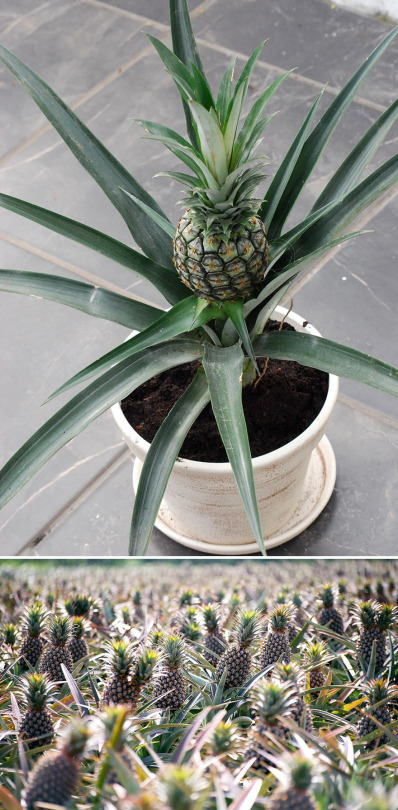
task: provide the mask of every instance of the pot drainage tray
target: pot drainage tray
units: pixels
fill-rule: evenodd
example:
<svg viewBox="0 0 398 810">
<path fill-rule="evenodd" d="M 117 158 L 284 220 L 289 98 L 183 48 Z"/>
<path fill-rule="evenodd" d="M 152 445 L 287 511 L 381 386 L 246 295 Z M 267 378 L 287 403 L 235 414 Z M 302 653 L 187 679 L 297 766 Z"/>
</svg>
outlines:
<svg viewBox="0 0 398 810">
<path fill-rule="evenodd" d="M 265 548 L 270 549 L 294 538 L 304 531 L 320 514 L 328 502 L 334 489 L 336 477 L 336 464 L 334 452 L 328 438 L 324 436 L 312 453 L 304 484 L 301 498 L 293 514 L 290 518 L 277 533 L 264 539 Z M 167 536 L 184 546 L 200 552 L 216 555 L 236 556 L 259 553 L 259 546 L 254 542 L 238 545 L 230 545 L 204 542 L 193 537 L 183 536 L 173 530 L 168 523 L 170 519 L 166 507 L 161 507 L 155 526 Z"/>
</svg>

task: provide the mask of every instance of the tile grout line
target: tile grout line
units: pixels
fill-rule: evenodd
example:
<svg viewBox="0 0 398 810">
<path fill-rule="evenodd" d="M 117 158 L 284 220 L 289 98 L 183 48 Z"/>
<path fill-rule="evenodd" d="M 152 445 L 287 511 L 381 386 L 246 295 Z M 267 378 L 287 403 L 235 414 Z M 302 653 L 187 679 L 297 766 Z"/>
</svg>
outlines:
<svg viewBox="0 0 398 810">
<path fill-rule="evenodd" d="M 82 105 L 93 97 L 148 54 L 153 52 L 152 46 L 147 46 L 134 57 L 122 66 L 113 71 L 104 79 L 80 97 L 71 107 L 74 112 Z M 116 14 L 130 18 L 137 22 L 155 27 L 164 33 L 162 39 L 167 37 L 170 32 L 169 26 L 131 12 L 111 6 L 102 0 L 75 0 L 79 3 L 99 7 Z M 0 159 L 0 170 L 11 159 L 52 129 L 51 124 L 45 124 L 28 138 Z M 310 86 L 317 90 L 322 90 L 336 96 L 341 88 L 337 88 L 310 78 L 298 73 L 291 73 L 287 80 L 297 81 Z M 242 61 L 247 61 L 247 55 L 197 37 L 197 43 L 207 48 L 231 57 L 236 57 Z M 353 100 L 354 104 L 367 107 L 379 112 L 384 112 L 386 107 L 357 95 Z M 265 69 L 281 74 L 286 73 L 285 69 L 259 59 L 257 65 Z M 218 0 L 208 0 L 192 11 L 191 16 L 195 16 L 213 5 Z"/>
<path fill-rule="evenodd" d="M 76 509 L 103 483 L 116 471 L 120 468 L 131 455 L 128 448 L 124 448 L 120 453 L 103 468 L 73 497 L 47 522 L 47 524 L 20 548 L 15 555 L 16 557 L 23 556 L 25 552 L 37 549 L 40 545 L 51 533 L 55 529 L 65 521 L 72 512 Z"/>
<path fill-rule="evenodd" d="M 398 431 L 398 419 L 389 416 L 381 411 L 346 395 L 339 393 L 338 396 L 338 401 L 342 404 L 378 422 Z"/>
</svg>

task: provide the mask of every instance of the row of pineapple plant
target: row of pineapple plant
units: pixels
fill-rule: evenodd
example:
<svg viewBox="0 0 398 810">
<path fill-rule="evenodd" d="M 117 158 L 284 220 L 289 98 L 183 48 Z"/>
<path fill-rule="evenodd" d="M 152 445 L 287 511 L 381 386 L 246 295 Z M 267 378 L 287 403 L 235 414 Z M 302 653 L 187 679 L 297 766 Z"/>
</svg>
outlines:
<svg viewBox="0 0 398 810">
<path fill-rule="evenodd" d="M 91 592 L 81 596 L 80 568 L 42 575 L 34 563 L 4 569 L 0 587 L 0 801 L 7 807 L 35 808 L 35 801 L 77 807 L 213 807 L 224 806 L 223 802 L 270 808 L 392 809 L 396 800 L 397 659 L 397 591 L 393 569 L 387 573 L 380 563 L 376 574 L 364 564 L 354 576 L 347 563 L 319 566 L 285 564 L 283 577 L 277 565 L 238 563 L 234 572 L 227 565 L 187 566 L 182 575 L 175 566 L 164 566 L 161 577 L 148 562 L 132 576 L 122 570 L 117 578 L 100 569 L 90 576 Z M 378 601 L 379 582 L 390 599 Z M 82 643 L 72 656 L 75 641 Z"/>
</svg>

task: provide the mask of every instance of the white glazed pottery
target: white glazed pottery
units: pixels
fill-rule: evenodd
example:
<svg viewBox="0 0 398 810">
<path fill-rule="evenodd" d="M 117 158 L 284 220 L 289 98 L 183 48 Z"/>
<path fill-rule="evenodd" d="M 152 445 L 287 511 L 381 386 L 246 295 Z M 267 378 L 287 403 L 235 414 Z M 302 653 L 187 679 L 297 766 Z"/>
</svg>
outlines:
<svg viewBox="0 0 398 810">
<path fill-rule="evenodd" d="M 330 444 L 324 434 L 338 395 L 338 377 L 329 374 L 329 385 L 327 397 L 319 414 L 304 432 L 281 448 L 253 459 L 254 478 L 265 545 L 268 549 L 295 537 L 315 520 L 327 503 L 333 490 L 336 476 L 335 458 Z M 164 533 L 187 547 L 215 554 L 248 554 L 258 552 L 240 497 L 230 464 L 201 462 L 180 458 L 174 465 L 159 512 L 156 524 Z M 133 429 L 124 416 L 120 405 L 116 404 L 111 409 L 116 422 L 135 457 L 133 483 L 136 491 L 142 466 L 150 445 Z M 298 315 L 290 312 L 285 320 L 297 330 L 319 336 L 319 332 Z M 274 319 L 281 320 L 288 311 L 279 306 L 273 314 Z"/>
</svg>

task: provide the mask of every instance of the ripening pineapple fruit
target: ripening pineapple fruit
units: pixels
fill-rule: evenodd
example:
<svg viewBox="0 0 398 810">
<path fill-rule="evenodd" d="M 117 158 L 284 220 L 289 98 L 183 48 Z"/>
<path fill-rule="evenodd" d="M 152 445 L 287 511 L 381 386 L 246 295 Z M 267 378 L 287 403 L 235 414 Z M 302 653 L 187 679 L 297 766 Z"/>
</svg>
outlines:
<svg viewBox="0 0 398 810">
<path fill-rule="evenodd" d="M 336 594 L 334 586 L 330 584 L 326 584 L 320 588 L 318 595 L 323 606 L 318 617 L 318 623 L 323 626 L 326 626 L 335 633 L 342 635 L 344 628 L 343 618 L 340 612 L 334 605 Z"/>
<path fill-rule="evenodd" d="M 73 664 L 88 655 L 88 647 L 84 637 L 86 627 L 83 618 L 74 615 L 71 627 L 71 639 L 68 645 L 68 648 L 72 658 Z"/>
<path fill-rule="evenodd" d="M 367 695 L 367 702 L 364 709 L 365 714 L 361 717 L 357 727 L 358 738 L 365 737 L 372 732 L 377 730 L 380 727 L 370 718 L 373 717 L 383 725 L 385 726 L 393 722 L 393 717 L 388 702 L 398 694 L 398 687 L 394 685 L 389 685 L 386 679 L 373 679 L 368 682 L 364 688 Z M 389 738 L 386 734 L 382 734 L 366 744 L 371 749 L 389 742 Z M 370 717 L 365 715 L 372 715 Z"/>
<path fill-rule="evenodd" d="M 278 683 L 265 679 L 258 683 L 255 689 L 255 697 L 253 703 L 253 707 L 256 718 L 255 724 L 251 730 L 244 753 L 245 762 L 255 756 L 256 759 L 251 769 L 268 772 L 269 760 L 264 754 L 272 748 L 269 733 L 282 740 L 288 739 L 290 732 L 283 722 L 283 716 L 291 714 L 296 698 L 290 685 L 286 683 Z"/>
<path fill-rule="evenodd" d="M 311 790 L 312 774 L 312 762 L 299 753 L 295 753 L 287 757 L 283 762 L 283 770 L 279 769 L 278 773 L 274 768 L 272 772 L 279 777 L 280 784 L 272 794 L 267 804 L 267 810 L 317 810 L 317 805 L 314 800 Z"/>
<path fill-rule="evenodd" d="M 291 622 L 293 614 L 292 606 L 288 605 L 281 605 L 274 608 L 270 616 L 269 623 L 269 633 L 261 649 L 260 663 L 261 669 L 265 668 L 280 660 L 288 664 L 291 659 L 291 651 L 288 636 L 288 627 Z"/>
<path fill-rule="evenodd" d="M 360 629 L 360 635 L 357 644 L 357 651 L 359 658 L 363 660 L 367 667 L 370 661 L 374 641 L 376 641 L 376 660 L 375 665 L 377 670 L 385 664 L 387 650 L 386 631 L 394 626 L 397 621 L 398 610 L 391 605 L 385 605 L 381 607 L 374 601 L 362 602 L 354 607 L 353 612 L 354 617 Z"/>
<path fill-rule="evenodd" d="M 153 695 L 156 700 L 156 705 L 160 708 L 165 708 L 176 709 L 181 707 L 185 700 L 187 688 L 187 683 L 182 671 L 185 661 L 186 656 L 184 639 L 178 635 L 169 635 L 164 638 L 163 643 L 163 652 L 161 661 L 164 668 L 163 674 L 154 682 L 153 689 Z"/>
<path fill-rule="evenodd" d="M 312 690 L 317 690 L 323 686 L 325 682 L 325 665 L 329 656 L 329 651 L 326 643 L 323 641 L 312 640 L 307 642 L 303 649 L 303 663 L 309 675 L 309 688 Z M 319 696 L 319 691 L 312 691 L 311 696 L 316 700 Z"/>
<path fill-rule="evenodd" d="M 100 708 L 110 704 L 128 704 L 131 711 L 135 711 L 143 686 L 151 680 L 158 657 L 157 651 L 143 648 L 137 652 L 132 648 L 130 643 L 124 640 L 112 641 L 105 657 L 106 664 L 109 674 L 101 698 Z"/>
<path fill-rule="evenodd" d="M 249 675 L 251 666 L 251 659 L 250 648 L 258 637 L 260 624 L 260 617 L 257 612 L 250 610 L 245 611 L 238 609 L 234 625 L 234 633 L 235 643 L 225 651 L 219 660 L 216 669 L 216 678 L 218 682 L 223 674 L 225 668 L 226 670 L 225 688 L 229 688 L 242 686 L 246 681 Z"/>
<path fill-rule="evenodd" d="M 69 800 L 78 786 L 80 771 L 80 764 L 79 760 L 85 749 L 89 735 L 87 727 L 81 723 L 74 722 L 63 736 L 56 751 L 46 752 L 37 763 L 29 775 L 24 797 L 26 810 L 36 810 L 36 803 L 54 804 L 64 806 Z"/>
<path fill-rule="evenodd" d="M 41 746 L 48 745 L 52 742 L 54 735 L 54 730 L 50 712 L 47 707 L 49 699 L 53 686 L 46 676 L 42 674 L 31 672 L 26 677 L 21 687 L 22 697 L 27 702 L 27 708 L 22 717 L 18 730 L 18 734 L 19 738 L 24 740 L 29 748 L 35 748 Z"/>
<path fill-rule="evenodd" d="M 207 631 L 204 640 L 204 647 L 203 654 L 207 661 L 216 666 L 218 660 L 224 652 L 226 647 L 226 642 L 224 634 L 220 629 L 221 612 L 219 604 L 210 604 L 203 607 L 202 611 L 203 621 Z"/>
<path fill-rule="evenodd" d="M 27 668 L 28 666 L 35 667 L 42 653 L 44 645 L 41 635 L 44 629 L 47 613 L 42 604 L 38 603 L 34 603 L 23 611 L 22 622 L 23 640 L 19 652 L 21 659 L 21 664 L 22 668 Z"/>
<path fill-rule="evenodd" d="M 49 626 L 49 641 L 42 654 L 39 663 L 39 673 L 47 673 L 50 680 L 57 682 L 65 680 L 61 667 L 62 663 L 70 672 L 72 670 L 73 662 L 68 646 L 70 640 L 71 628 L 71 623 L 68 616 L 51 616 Z"/>
<path fill-rule="evenodd" d="M 313 725 L 311 709 L 305 702 L 300 692 L 300 686 L 303 679 L 302 673 L 298 671 L 297 667 L 292 663 L 284 663 L 280 662 L 275 666 L 274 675 L 279 682 L 288 684 L 292 692 L 296 699 L 292 707 L 291 712 L 292 719 L 296 722 L 298 726 L 303 727 L 308 732 L 313 731 Z"/>
</svg>

